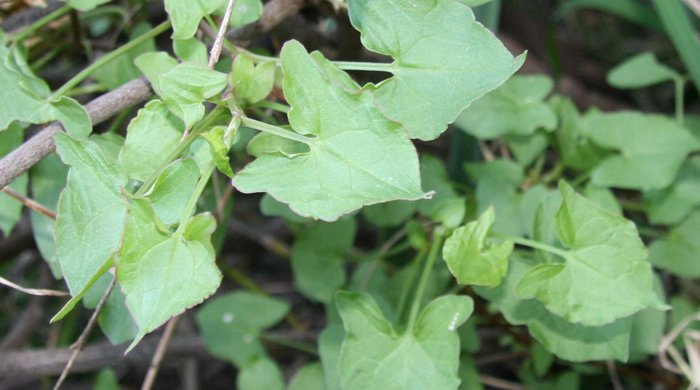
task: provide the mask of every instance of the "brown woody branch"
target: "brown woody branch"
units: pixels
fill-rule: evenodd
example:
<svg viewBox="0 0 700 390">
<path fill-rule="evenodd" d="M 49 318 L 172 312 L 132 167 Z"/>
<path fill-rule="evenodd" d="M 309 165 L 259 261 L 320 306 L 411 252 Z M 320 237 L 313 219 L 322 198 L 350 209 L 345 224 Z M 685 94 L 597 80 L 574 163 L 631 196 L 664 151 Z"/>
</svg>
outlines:
<svg viewBox="0 0 700 390">
<path fill-rule="evenodd" d="M 0 356 L 0 378 L 14 378 L 21 377 L 34 378 L 61 373 L 73 352 L 71 348 L 62 348 L 58 349 L 42 349 L 22 351 L 4 351 Z M 145 338 L 130 354 L 124 355 L 125 345 L 112 345 L 108 342 L 103 342 L 85 347 L 75 361 L 72 372 L 90 372 L 101 368 L 124 364 L 144 365 L 149 362 L 159 343 L 159 335 L 153 335 Z M 204 357 L 208 355 L 200 337 L 192 335 L 174 336 L 169 345 L 167 360 L 185 356 L 199 356 Z"/>
<path fill-rule="evenodd" d="M 54 136 L 64 129 L 58 122 L 54 122 L 43 129 L 36 135 L 0 160 L 0 189 L 6 186 L 50 153 L 55 149 Z M 127 83 L 120 87 L 89 102 L 85 107 L 94 126 L 101 123 L 130 106 L 141 103 L 150 97 L 152 93 L 149 85 L 145 78 L 140 78 Z"/>
<path fill-rule="evenodd" d="M 56 122 L 47 126 L 36 135 L 0 160 L 0 189 L 6 186 L 41 160 L 55 149 L 54 138 L 58 132 L 63 131 L 63 127 Z M 142 78 L 132 81 L 113 91 L 94 99 L 85 106 L 93 125 L 98 124 L 116 115 L 127 107 L 141 103 L 150 97 L 152 92 L 146 79 Z M 263 14 L 259 22 L 234 31 L 228 35 L 230 39 L 239 42 L 248 40 L 257 34 L 268 32 L 286 18 L 298 12 L 305 4 L 305 0 L 271 0 L 265 6 Z"/>
</svg>

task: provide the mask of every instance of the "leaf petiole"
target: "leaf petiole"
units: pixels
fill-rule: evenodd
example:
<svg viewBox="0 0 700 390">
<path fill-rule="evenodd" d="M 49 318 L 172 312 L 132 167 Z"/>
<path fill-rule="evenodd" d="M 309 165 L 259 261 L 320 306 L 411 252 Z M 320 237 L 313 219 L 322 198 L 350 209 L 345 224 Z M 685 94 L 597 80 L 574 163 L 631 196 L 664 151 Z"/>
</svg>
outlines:
<svg viewBox="0 0 700 390">
<path fill-rule="evenodd" d="M 216 164 L 212 161 L 207 168 L 203 175 L 199 179 L 195 188 L 185 207 L 184 211 L 177 229 L 174 235 L 182 235 L 184 232 L 188 222 L 196 210 L 197 202 L 203 192 L 213 173 L 216 168 Z"/>
<path fill-rule="evenodd" d="M 569 259 L 570 255 L 568 251 L 546 244 L 533 240 L 522 237 L 514 236 L 502 233 L 496 232 L 492 232 L 488 235 L 492 238 L 496 238 L 500 240 L 505 240 L 512 241 L 513 243 L 531 248 L 545 251 L 566 259 Z"/>
<path fill-rule="evenodd" d="M 439 255 L 443 243 L 446 237 L 446 233 L 442 228 L 438 227 L 434 232 L 433 242 L 432 242 L 429 253 L 414 296 L 409 316 L 407 328 L 408 332 L 412 331 L 416 322 L 423 297 L 429 278 L 430 274 Z"/>
<path fill-rule="evenodd" d="M 96 70 L 121 55 L 133 49 L 149 39 L 153 38 L 170 29 L 171 25 L 170 21 L 165 21 L 147 32 L 135 38 L 124 45 L 109 53 L 101 57 L 89 66 L 85 68 L 69 80 L 62 86 L 52 94 L 51 98 L 57 98 L 62 96 L 75 87 L 89 76 Z"/>
<path fill-rule="evenodd" d="M 16 35 L 9 38 L 9 40 L 15 44 L 20 42 L 32 35 L 39 30 L 51 22 L 65 15 L 70 12 L 72 8 L 68 5 L 64 5 L 33 23 L 33 24 L 23 30 Z"/>
<path fill-rule="evenodd" d="M 385 63 L 363 62 L 341 61 L 334 61 L 331 62 L 339 68 L 344 70 L 365 71 L 385 72 L 392 73 L 395 71 L 395 67 L 393 63 Z"/>
<path fill-rule="evenodd" d="M 315 145 L 315 140 L 292 131 L 287 130 L 278 126 L 272 125 L 246 117 L 242 117 L 242 125 L 257 130 L 281 137 L 290 140 L 302 143 L 311 146 Z"/>
<path fill-rule="evenodd" d="M 332 64 L 343 70 L 367 71 L 384 72 L 392 73 L 395 71 L 395 67 L 394 63 L 383 63 L 365 62 L 343 61 L 331 61 Z M 255 62 L 274 62 L 279 66 L 281 63 L 281 59 L 277 57 L 266 56 L 253 53 L 241 48 L 236 47 L 238 51 L 245 51 Z"/>
<path fill-rule="evenodd" d="M 211 111 L 200 123 L 200 125 L 196 126 L 178 146 L 177 148 L 173 150 L 163 164 L 148 180 L 144 182 L 134 195 L 137 196 L 142 196 L 151 188 L 164 169 L 174 160 L 182 154 L 203 131 L 212 127 L 213 123 L 223 114 L 225 109 L 219 105 Z"/>
</svg>

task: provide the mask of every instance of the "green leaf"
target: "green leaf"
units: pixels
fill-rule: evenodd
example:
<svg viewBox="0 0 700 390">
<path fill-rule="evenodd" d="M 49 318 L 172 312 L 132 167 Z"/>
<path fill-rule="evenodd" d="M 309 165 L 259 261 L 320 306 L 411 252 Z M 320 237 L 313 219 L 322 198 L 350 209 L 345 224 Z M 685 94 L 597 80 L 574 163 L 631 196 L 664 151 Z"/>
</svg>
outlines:
<svg viewBox="0 0 700 390">
<path fill-rule="evenodd" d="M 288 204 L 299 215 L 332 221 L 363 206 L 393 200 L 415 200 L 425 196 L 420 188 L 418 160 L 415 149 L 401 127 L 385 118 L 377 109 L 369 92 L 349 92 L 339 84 L 348 83 L 337 78 L 343 73 L 318 54 L 312 58 L 297 41 L 285 43 L 281 56 L 285 75 L 285 95 L 292 108 L 288 115 L 294 131 L 293 136 L 309 146 L 310 151 L 293 157 L 288 157 L 275 153 L 262 155 L 235 176 L 232 183 L 243 193 L 267 192 L 278 200 Z"/>
<path fill-rule="evenodd" d="M 258 357 L 241 368 L 238 374 L 237 381 L 237 389 L 244 390 L 280 390 L 284 389 L 284 384 L 281 371 L 275 362 L 268 358 L 264 357 Z"/>
<path fill-rule="evenodd" d="M 388 117 L 403 124 L 411 138 L 430 140 L 437 138 L 465 107 L 473 101 L 501 84 L 523 64 L 524 56 L 514 58 L 494 35 L 475 20 L 472 10 L 454 0 L 433 0 L 418 2 L 408 2 L 401 0 L 372 1 L 368 0 L 350 0 L 348 4 L 351 22 L 360 32 L 363 45 L 370 50 L 393 57 L 394 63 L 380 68 L 394 75 L 376 86 L 375 101 Z"/>
<path fill-rule="evenodd" d="M 456 330 L 469 316 L 474 308 L 471 298 L 465 296 L 445 295 L 431 302 L 421 313 L 413 329 L 409 329 L 400 335 L 385 318 L 378 306 L 369 295 L 343 292 L 337 295 L 337 303 L 346 331 L 346 335 L 342 346 L 339 367 L 342 388 L 351 389 L 383 390 L 396 389 L 457 389 L 460 381 L 457 375 L 459 363 L 459 339 Z"/>
<path fill-rule="evenodd" d="M 623 212 L 622 207 L 614 193 L 609 188 L 599 187 L 589 183 L 583 190 L 583 195 L 594 204 L 611 213 L 622 216 Z"/>
<path fill-rule="evenodd" d="M 193 2 L 190 0 L 165 0 L 165 8 L 172 22 L 173 30 L 172 39 L 187 39 L 192 37 L 196 32 L 200 21 L 203 17 L 212 13 L 226 4 L 226 0 L 215 0 L 197 1 Z"/>
<path fill-rule="evenodd" d="M 153 100 L 146 105 L 130 123 L 127 129 L 127 134 L 125 144 L 120 153 L 119 158 L 121 165 L 130 177 L 141 181 L 145 181 L 155 174 L 162 166 L 168 162 L 169 154 L 180 142 L 184 125 L 178 118 L 169 112 L 164 103 L 158 100 Z"/>
<path fill-rule="evenodd" d="M 644 114 L 633 112 L 622 112 L 606 114 L 594 112 L 588 114 L 582 119 L 581 126 L 596 144 L 606 149 L 617 150 L 621 152 L 607 158 L 593 170 L 591 178 L 593 183 L 599 186 L 642 190 L 661 189 L 670 185 L 686 157 L 691 151 L 700 150 L 700 141 L 695 138 L 675 121 L 665 116 Z"/>
<path fill-rule="evenodd" d="M 108 3 L 110 0 L 65 0 L 70 7 L 82 12 L 89 11 L 93 9 L 102 4 Z"/>
<path fill-rule="evenodd" d="M 535 217 L 536 209 L 540 201 L 549 191 L 542 186 L 535 186 L 530 188 L 523 194 L 518 189 L 524 178 L 523 168 L 510 160 L 497 159 L 490 162 L 466 165 L 466 169 L 470 176 L 476 180 L 476 197 L 479 214 L 485 212 L 488 208 L 493 206 L 496 213 L 499 217 L 495 222 L 493 229 L 501 233 L 506 233 L 514 235 L 532 235 L 532 229 Z"/>
<path fill-rule="evenodd" d="M 294 281 L 296 286 L 302 294 L 314 300 L 326 303 L 331 301 L 336 290 L 345 283 L 346 276 L 343 267 L 343 257 L 353 244 L 357 227 L 354 219 L 346 218 L 333 223 L 316 223 L 297 237 L 291 252 L 292 269 L 294 274 Z"/>
<path fill-rule="evenodd" d="M 467 285 L 472 284 L 493 287 L 501 283 L 502 278 L 506 275 L 508 267 L 508 259 L 513 250 L 513 243 L 509 241 L 491 244 L 486 241 L 495 219 L 494 209 L 490 207 L 477 220 L 455 230 L 445 242 L 443 249 L 443 257 L 452 273 L 460 284 Z"/>
<path fill-rule="evenodd" d="M 590 327 L 569 322 L 547 310 L 540 301 L 529 299 L 522 299 L 516 291 L 516 286 L 523 275 L 536 266 L 537 262 L 527 259 L 515 254 L 511 259 L 508 273 L 500 286 L 492 289 L 480 287 L 476 287 L 475 291 L 481 296 L 487 299 L 498 308 L 508 322 L 513 325 L 526 325 L 531 335 L 550 351 L 562 359 L 573 361 L 584 361 L 614 359 L 626 362 L 629 352 L 629 340 L 632 323 L 631 318 L 624 318 L 609 324 L 598 327 Z"/>
<path fill-rule="evenodd" d="M 6 238 L 8 237 L 21 216 L 23 205 L 19 200 L 15 199 L 4 193 L 0 193 L 0 229 Z M 0 158 L 1 158 L 12 151 L 23 143 L 24 133 L 24 128 L 18 124 L 12 124 L 8 129 L 0 133 Z M 22 195 L 26 196 L 28 188 L 28 179 L 26 174 L 24 174 L 14 180 L 8 187 Z"/>
<path fill-rule="evenodd" d="M 326 390 L 323 366 L 317 362 L 304 365 L 303 367 L 296 372 L 289 385 L 288 390 Z"/>
<path fill-rule="evenodd" d="M 164 52 L 148 52 L 137 57 L 134 61 L 135 64 L 145 77 L 147 77 L 153 89 L 158 95 L 162 95 L 162 91 L 158 77 L 160 74 L 164 74 L 173 69 L 177 66 L 178 62 L 173 58 Z"/>
<path fill-rule="evenodd" d="M 158 177 L 153 187 L 148 196 L 156 213 L 161 221 L 166 225 L 172 225 L 179 222 L 186 210 L 187 203 L 192 195 L 192 191 L 195 187 L 200 176 L 199 168 L 193 160 L 188 158 L 176 160 L 167 166 Z"/>
<path fill-rule="evenodd" d="M 461 390 L 484 390 L 483 384 L 481 382 L 479 373 L 478 368 L 474 362 L 471 356 L 466 354 L 461 356 L 460 360 L 459 373 L 459 377 L 461 381 L 459 388 Z"/>
<path fill-rule="evenodd" d="M 643 194 L 645 203 L 647 207 L 649 219 L 652 224 L 665 224 L 674 225 L 683 221 L 696 207 L 700 206 L 700 156 L 694 156 L 687 159 L 681 167 L 675 180 L 672 185 L 665 189 L 661 190 L 648 191 Z"/>
<path fill-rule="evenodd" d="M 649 250 L 650 261 L 656 266 L 680 277 L 687 278 L 696 278 L 700 277 L 700 268 L 698 265 L 698 253 L 700 253 L 700 242 L 697 241 L 700 236 L 700 211 L 695 211 L 681 224 L 672 230 L 666 238 L 654 241 Z"/>
<path fill-rule="evenodd" d="M 531 135 L 539 128 L 553 130 L 557 124 L 557 118 L 553 110 L 544 100 L 553 88 L 553 82 L 549 77 L 542 75 L 534 75 L 530 76 L 514 76 L 493 91 L 480 98 L 463 111 L 455 123 L 460 129 L 479 139 L 493 139 L 507 134 L 520 135 Z"/>
<path fill-rule="evenodd" d="M 289 221 L 299 223 L 309 222 L 309 219 L 300 216 L 292 211 L 287 205 L 276 200 L 268 194 L 265 194 L 262 198 L 260 204 L 260 210 L 262 215 L 270 217 L 275 217 L 273 216 L 281 217 Z"/>
<path fill-rule="evenodd" d="M 590 138 L 584 131 L 581 126 L 581 120 L 580 115 L 576 107 L 572 101 L 568 99 L 553 99 L 552 103 L 561 119 L 560 127 L 555 133 L 557 144 L 561 157 L 561 161 L 567 166 L 579 171 L 589 171 L 599 163 L 607 153 L 592 142 Z"/>
<path fill-rule="evenodd" d="M 672 69 L 658 62 L 654 54 L 650 52 L 645 52 L 636 55 L 626 60 L 618 65 L 607 74 L 607 82 L 611 85 L 618 88 L 623 89 L 643 88 L 667 81 L 673 81 L 681 78 L 681 75 Z"/>
<path fill-rule="evenodd" d="M 305 144 L 276 136 L 268 133 L 257 133 L 249 142 L 245 151 L 251 156 L 258 157 L 268 154 L 280 154 L 286 157 L 294 157 L 300 155 L 307 154 L 310 150 L 309 146 Z"/>
<path fill-rule="evenodd" d="M 86 136 L 92 130 L 88 114 L 75 100 L 66 97 L 50 100 L 50 90 L 44 81 L 38 78 L 33 74 L 18 50 L 12 51 L 5 47 L 0 47 L 0 83 L 3 87 L 0 91 L 0 101 L 9 103 L 0 106 L 0 131 L 5 130 L 13 121 L 22 121 L 36 124 L 59 120 L 69 133 L 78 136 Z"/>
<path fill-rule="evenodd" d="M 639 237 L 634 223 L 599 208 L 573 190 L 567 183 L 560 182 L 562 204 L 555 218 L 556 235 L 567 250 L 556 253 L 565 260 L 561 262 L 540 264 L 527 271 L 516 287 L 522 299 L 535 298 L 542 302 L 548 310 L 571 322 L 591 326 L 600 326 L 628 316 L 648 307 L 665 310 L 666 306 L 657 296 L 653 288 L 653 276 L 644 245 Z"/>
<path fill-rule="evenodd" d="M 262 16 L 263 10 L 263 5 L 261 0 L 237 0 L 232 11 L 231 20 L 229 24 L 232 27 L 237 28 L 255 22 Z"/>
<path fill-rule="evenodd" d="M 204 110 L 203 101 L 219 93 L 226 85 L 226 74 L 209 69 L 205 66 L 191 63 L 184 63 L 178 64 L 176 60 L 163 52 L 145 53 L 137 58 L 134 62 L 149 80 L 155 92 L 161 97 L 168 108 L 176 115 L 183 120 L 187 128 L 204 116 Z"/>
<path fill-rule="evenodd" d="M 204 116 L 204 110 L 203 101 L 219 93 L 226 85 L 226 74 L 209 69 L 205 66 L 187 63 L 182 63 L 168 71 L 157 76 L 161 92 L 159 93 L 170 110 L 183 120 L 187 129 Z"/>
<path fill-rule="evenodd" d="M 30 172 L 30 177 L 33 199 L 53 211 L 57 210 L 60 194 L 66 184 L 68 169 L 54 152 L 52 153 L 33 166 Z M 34 239 L 43 259 L 48 263 L 54 277 L 58 279 L 62 277 L 61 267 L 56 254 L 56 248 L 54 236 L 56 221 L 36 212 L 31 212 L 30 217 Z"/>
<path fill-rule="evenodd" d="M 121 193 L 123 187 L 126 183 L 126 177 L 117 166 L 107 161 L 101 149 L 93 141 L 81 141 L 60 133 L 56 135 L 57 150 L 62 159 L 70 167 L 66 186 L 60 197 L 56 225 L 56 251 L 66 282 L 73 297 L 51 321 L 57 320 L 67 314 L 87 291 L 90 286 L 112 265 L 114 253 L 120 246 L 126 218 L 127 204 Z"/>
<path fill-rule="evenodd" d="M 470 7 L 474 7 L 482 5 L 491 1 L 493 0 L 456 0 L 459 2 L 465 5 Z"/>
<path fill-rule="evenodd" d="M 118 390 L 120 389 L 117 376 L 113 369 L 109 368 L 105 369 L 102 369 L 98 374 L 93 385 L 93 389 L 106 390 Z"/>
<path fill-rule="evenodd" d="M 172 235 L 163 234 L 158 228 L 158 222 L 149 204 L 142 200 L 135 200 L 131 203 L 122 247 L 117 263 L 117 277 L 126 298 L 127 305 L 139 328 L 139 333 L 128 349 L 133 348 L 144 335 L 156 329 L 170 318 L 179 314 L 188 308 L 200 303 L 217 289 L 221 281 L 222 276 L 215 264 L 215 254 L 208 235 L 195 240 L 189 240 L 178 231 Z"/>
<path fill-rule="evenodd" d="M 218 169 L 229 177 L 233 177 L 234 174 L 229 159 L 228 154 L 233 140 L 233 136 L 229 134 L 226 127 L 222 126 L 217 126 L 202 135 L 207 141 L 209 144 L 214 161 Z"/>
<path fill-rule="evenodd" d="M 265 99 L 273 89 L 276 66 L 275 62 L 264 62 L 255 66 L 253 59 L 247 53 L 243 52 L 237 55 L 233 62 L 230 84 L 236 97 L 243 99 L 252 104 Z"/>
<path fill-rule="evenodd" d="M 52 101 L 51 106 L 47 108 L 52 112 L 52 117 L 62 123 L 67 133 L 76 137 L 86 137 L 91 133 L 92 129 L 91 121 L 87 112 L 78 102 L 71 98 L 67 97 L 61 97 L 56 100 Z"/>
<path fill-rule="evenodd" d="M 515 159 L 521 166 L 525 167 L 531 164 L 546 150 L 549 143 L 549 139 L 544 131 L 537 131 L 529 136 L 509 135 L 504 138 Z"/>
<path fill-rule="evenodd" d="M 190 38 L 188 39 L 179 39 L 173 40 L 173 49 L 176 55 L 185 62 L 188 62 L 197 65 L 204 66 L 208 66 L 208 54 L 206 44 L 195 38 Z"/>
<path fill-rule="evenodd" d="M 196 314 L 196 320 L 207 348 L 214 356 L 229 361 L 239 367 L 244 367 L 255 359 L 267 356 L 264 347 L 259 338 L 262 331 L 274 325 L 284 318 L 291 306 L 282 300 L 246 292 L 235 292 L 220 295 L 206 303 Z"/>
</svg>

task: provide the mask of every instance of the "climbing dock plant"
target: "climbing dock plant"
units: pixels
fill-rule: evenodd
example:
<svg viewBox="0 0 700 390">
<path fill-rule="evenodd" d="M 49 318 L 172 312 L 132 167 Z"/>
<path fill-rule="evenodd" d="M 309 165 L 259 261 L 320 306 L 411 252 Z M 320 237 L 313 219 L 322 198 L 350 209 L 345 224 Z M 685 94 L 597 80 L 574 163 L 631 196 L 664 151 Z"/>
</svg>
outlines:
<svg viewBox="0 0 700 390">
<path fill-rule="evenodd" d="M 89 309 L 100 305 L 99 326 L 112 343 L 130 342 L 126 352 L 171 319 L 196 306 L 196 322 L 210 353 L 237 366 L 239 389 L 283 389 L 280 366 L 266 351 L 265 342 L 276 342 L 266 331 L 291 315 L 289 302 L 260 293 L 256 288 L 214 295 L 223 280 L 218 257 L 231 206 L 212 201 L 226 184 L 243 194 L 263 193 L 259 207 L 266 216 L 283 218 L 296 237 L 289 253 L 295 286 L 303 297 L 324 306 L 327 322 L 315 346 L 301 348 L 320 359 L 304 366 L 292 379 L 289 389 L 471 389 L 481 387 L 471 354 L 477 350 L 475 299 L 486 318 L 500 313 L 511 326 L 525 325 L 537 352 L 539 374 L 523 373 L 523 381 L 542 382 L 554 356 L 572 362 L 640 359 L 655 354 L 668 305 L 652 265 L 681 275 L 692 265 L 693 243 L 682 238 L 698 230 L 697 200 L 689 199 L 682 180 L 697 182 L 698 127 L 692 116 L 683 116 L 682 102 L 675 118 L 636 112 L 579 112 L 567 98 L 550 95 L 554 83 L 546 76 L 515 76 L 526 54 L 512 55 L 469 9 L 485 1 L 449 0 L 352 0 L 331 2 L 346 12 L 365 49 L 385 62 L 335 61 L 293 39 L 283 43 L 277 57 L 241 47 L 226 38 L 213 40 L 229 57 L 216 63 L 198 29 L 238 28 L 257 20 L 264 9 L 260 0 L 163 1 L 169 20 L 151 29 L 144 25 L 129 43 L 99 60 L 54 92 L 28 66 L 21 36 L 0 35 L 0 141 L 0 156 L 20 145 L 27 125 L 59 121 L 66 131 L 55 135 L 56 151 L 29 172 L 33 197 L 56 212 L 55 222 L 46 216 L 31 215 L 38 246 L 56 277 L 64 279 L 71 297 L 51 321 L 60 321 L 81 303 Z M 115 132 L 93 133 L 89 113 L 69 94 L 89 76 L 106 89 L 115 89 L 134 78 L 146 77 L 155 95 L 131 119 L 123 136 Z M 471 182 L 452 182 L 439 157 L 417 151 L 414 140 L 433 141 L 451 127 L 485 143 L 499 142 L 512 152 L 463 166 Z M 627 219 L 611 187 L 639 192 L 643 200 L 643 212 L 659 223 L 675 225 L 668 237 L 652 242 L 641 239 L 637 222 Z M 358 251 L 353 245 L 361 223 L 371 227 L 383 240 L 375 251 Z M 3 195 L 0 228 L 7 234 L 19 217 L 22 208 Z M 105 1 L 68 1 L 66 6 L 89 12 Z M 157 52 L 154 37 L 168 33 L 172 47 Z M 10 185 L 25 195 L 29 186 L 26 174 Z M 561 380 L 579 384 L 580 371 Z M 379 81 L 361 84 L 368 74 Z M 682 77 L 670 72 L 671 78 L 682 85 Z M 684 200 L 681 211 L 672 199 Z M 624 69 L 613 76 L 624 81 Z"/>
</svg>

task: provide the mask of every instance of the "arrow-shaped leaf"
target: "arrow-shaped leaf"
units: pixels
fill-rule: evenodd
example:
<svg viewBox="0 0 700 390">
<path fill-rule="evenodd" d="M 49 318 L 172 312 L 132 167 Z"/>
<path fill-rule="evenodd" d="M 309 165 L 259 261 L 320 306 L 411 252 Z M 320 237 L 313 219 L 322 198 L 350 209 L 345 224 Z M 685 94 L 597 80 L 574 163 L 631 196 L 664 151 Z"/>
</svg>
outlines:
<svg viewBox="0 0 700 390">
<path fill-rule="evenodd" d="M 391 56 L 395 61 L 384 69 L 394 75 L 376 86 L 375 97 L 378 106 L 392 119 L 396 120 L 405 126 L 411 138 L 430 140 L 437 138 L 471 102 L 500 85 L 524 63 L 524 55 L 514 58 L 490 31 L 476 21 L 471 9 L 455 0 L 435 0 L 417 1 L 395 0 L 349 0 L 350 21 L 362 34 L 362 44 L 372 51 Z"/>
<path fill-rule="evenodd" d="M 310 56 L 299 42 L 292 41 L 285 44 L 281 54 L 283 68 L 286 76 L 284 86 L 285 96 L 292 107 L 289 118 L 296 139 L 308 145 L 310 151 L 291 156 L 275 153 L 263 154 L 234 177 L 233 183 L 242 193 L 267 192 L 278 200 L 288 204 L 299 215 L 331 221 L 362 206 L 399 199 L 413 200 L 425 197 L 420 186 L 419 166 L 416 151 L 402 127 L 388 119 L 375 107 L 371 93 L 358 91 L 358 87 L 344 74 L 319 55 Z"/>
</svg>

